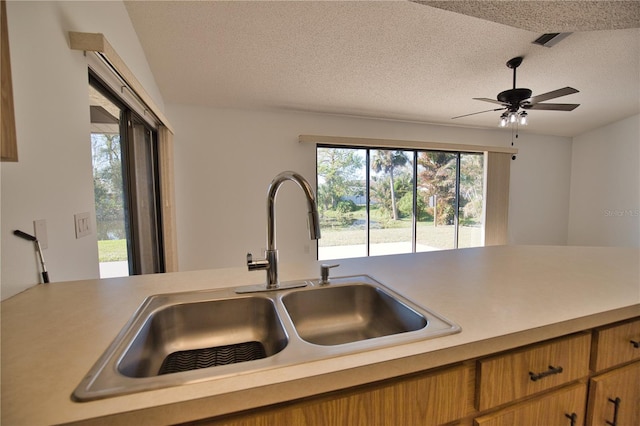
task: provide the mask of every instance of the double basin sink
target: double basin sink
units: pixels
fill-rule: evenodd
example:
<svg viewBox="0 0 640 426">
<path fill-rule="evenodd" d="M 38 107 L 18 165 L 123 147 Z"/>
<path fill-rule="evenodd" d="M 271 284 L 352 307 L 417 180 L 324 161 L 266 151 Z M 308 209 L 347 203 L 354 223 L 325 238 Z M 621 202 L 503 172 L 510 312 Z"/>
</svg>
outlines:
<svg viewBox="0 0 640 426">
<path fill-rule="evenodd" d="M 75 401 L 86 401 L 148 390 L 181 385 L 291 365 L 451 334 L 460 331 L 460 327 L 429 310 L 410 301 L 367 275 L 331 279 L 327 286 L 308 280 L 306 287 L 238 295 L 233 289 L 227 289 L 155 295 L 148 297 L 73 393 Z"/>
</svg>

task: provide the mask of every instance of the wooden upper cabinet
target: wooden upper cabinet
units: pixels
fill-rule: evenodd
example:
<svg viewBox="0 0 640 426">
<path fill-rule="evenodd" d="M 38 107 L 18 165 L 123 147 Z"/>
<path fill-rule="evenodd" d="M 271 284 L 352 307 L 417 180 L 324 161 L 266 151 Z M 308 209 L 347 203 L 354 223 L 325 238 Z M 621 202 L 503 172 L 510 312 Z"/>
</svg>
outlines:
<svg viewBox="0 0 640 426">
<path fill-rule="evenodd" d="M 9 43 L 6 9 L 6 4 L 5 0 L 1 0 L 0 5 L 0 78 L 1 91 L 0 114 L 0 124 L 1 130 L 0 141 L 1 161 L 18 161 L 17 142 L 13 98 Z"/>
<path fill-rule="evenodd" d="M 591 363 L 591 367 L 592 371 L 597 372 L 602 371 L 615 366 L 636 360 L 640 360 L 640 318 L 635 320 L 597 329 L 595 330 Z"/>
<path fill-rule="evenodd" d="M 581 333 L 517 350 L 478 361 L 477 408 L 481 411 L 504 404 L 583 378 L 588 377 L 591 333 Z"/>
</svg>

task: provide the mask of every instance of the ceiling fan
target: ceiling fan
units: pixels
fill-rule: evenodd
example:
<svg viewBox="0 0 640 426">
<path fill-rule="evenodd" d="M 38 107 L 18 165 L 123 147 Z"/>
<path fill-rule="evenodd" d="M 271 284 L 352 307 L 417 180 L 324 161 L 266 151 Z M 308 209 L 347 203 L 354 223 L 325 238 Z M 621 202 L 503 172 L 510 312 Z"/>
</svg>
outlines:
<svg viewBox="0 0 640 426">
<path fill-rule="evenodd" d="M 505 111 L 501 116 L 500 126 L 504 127 L 508 124 L 518 122 L 524 125 L 527 121 L 527 115 L 526 110 L 544 110 L 571 111 L 579 106 L 579 104 L 551 103 L 541 103 L 541 102 L 580 92 L 572 87 L 566 87 L 542 94 L 533 96 L 531 90 L 527 88 L 516 88 L 516 70 L 522 63 L 524 57 L 516 57 L 509 60 L 506 64 L 508 68 L 513 69 L 513 88 L 500 92 L 497 96 L 497 100 L 486 98 L 473 98 L 473 99 L 501 105 L 503 107 L 457 116 L 451 119 L 455 119 L 488 112 L 497 111 Z"/>
</svg>

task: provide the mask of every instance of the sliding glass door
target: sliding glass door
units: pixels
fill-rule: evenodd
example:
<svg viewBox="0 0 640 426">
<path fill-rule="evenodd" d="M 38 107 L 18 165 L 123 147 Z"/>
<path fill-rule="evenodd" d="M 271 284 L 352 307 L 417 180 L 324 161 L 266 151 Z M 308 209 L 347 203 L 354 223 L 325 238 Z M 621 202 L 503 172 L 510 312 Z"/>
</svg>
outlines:
<svg viewBox="0 0 640 426">
<path fill-rule="evenodd" d="M 162 249 L 157 142 L 157 132 L 103 85 L 95 75 L 90 74 L 89 88 L 91 127 L 92 160 L 94 176 L 94 189 L 101 278 L 164 272 L 164 257 Z"/>
<path fill-rule="evenodd" d="M 453 151 L 381 149 L 341 146 L 319 146 L 317 148 L 317 174 L 319 207 L 322 236 L 318 243 L 318 260 L 432 251 L 480 246 L 484 245 L 485 200 L 484 187 L 485 154 L 481 153 L 469 153 Z"/>
</svg>

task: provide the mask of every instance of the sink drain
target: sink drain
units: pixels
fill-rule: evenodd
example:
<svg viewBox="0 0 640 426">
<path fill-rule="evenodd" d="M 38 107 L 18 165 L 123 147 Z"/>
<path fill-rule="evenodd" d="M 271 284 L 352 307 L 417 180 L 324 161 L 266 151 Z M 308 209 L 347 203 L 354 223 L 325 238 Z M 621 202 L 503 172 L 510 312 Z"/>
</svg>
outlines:
<svg viewBox="0 0 640 426">
<path fill-rule="evenodd" d="M 265 358 L 266 355 L 264 347 L 260 342 L 253 341 L 242 343 L 208 348 L 174 352 L 165 358 L 158 374 L 159 375 L 181 372 L 216 366 L 238 363 Z"/>
</svg>

